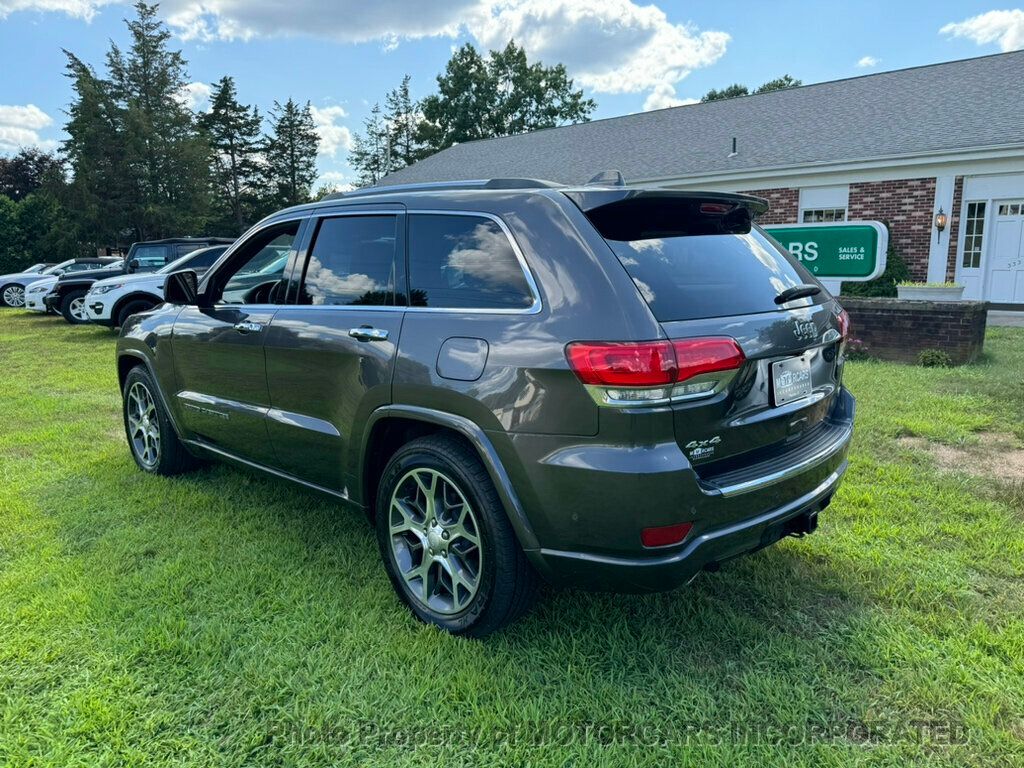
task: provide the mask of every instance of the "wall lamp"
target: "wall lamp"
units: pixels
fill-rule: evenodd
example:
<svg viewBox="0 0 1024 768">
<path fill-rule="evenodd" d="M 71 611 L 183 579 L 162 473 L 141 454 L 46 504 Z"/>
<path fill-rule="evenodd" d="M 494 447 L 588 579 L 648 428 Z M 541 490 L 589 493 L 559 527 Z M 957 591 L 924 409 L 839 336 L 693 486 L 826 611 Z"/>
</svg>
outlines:
<svg viewBox="0 0 1024 768">
<path fill-rule="evenodd" d="M 940 241 L 942 231 L 946 228 L 948 221 L 947 215 L 941 207 L 935 217 L 934 224 L 937 231 L 937 243 L 941 242 Z"/>
</svg>

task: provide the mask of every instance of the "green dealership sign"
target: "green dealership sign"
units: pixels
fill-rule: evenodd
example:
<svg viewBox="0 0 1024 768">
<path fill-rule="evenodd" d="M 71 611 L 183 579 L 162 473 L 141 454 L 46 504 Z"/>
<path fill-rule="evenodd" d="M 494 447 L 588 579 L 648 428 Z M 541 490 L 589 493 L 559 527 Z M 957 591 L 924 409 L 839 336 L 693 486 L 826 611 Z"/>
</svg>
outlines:
<svg viewBox="0 0 1024 768">
<path fill-rule="evenodd" d="M 868 281 L 878 276 L 885 270 L 888 245 L 888 230 L 879 221 L 848 222 L 763 226 L 764 230 L 773 237 L 817 277 L 823 279 L 839 279 L 847 281 Z"/>
</svg>

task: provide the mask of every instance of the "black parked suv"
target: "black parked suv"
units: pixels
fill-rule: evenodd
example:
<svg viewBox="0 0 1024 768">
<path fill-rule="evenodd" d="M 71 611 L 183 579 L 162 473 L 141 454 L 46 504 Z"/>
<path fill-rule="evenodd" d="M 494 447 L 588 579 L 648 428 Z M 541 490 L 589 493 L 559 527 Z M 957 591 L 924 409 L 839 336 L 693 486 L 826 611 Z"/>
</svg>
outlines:
<svg viewBox="0 0 1024 768">
<path fill-rule="evenodd" d="M 186 272 L 168 277 L 165 305 L 127 320 L 117 350 L 128 444 L 139 468 L 164 475 L 183 471 L 197 457 L 221 458 L 323 491 L 367 512 L 375 523 L 383 563 L 399 596 L 419 618 L 456 633 L 483 637 L 526 611 L 538 577 L 584 588 L 635 591 L 670 589 L 731 558 L 813 530 L 841 481 L 853 425 L 854 400 L 842 385 L 846 314 L 806 270 L 750 222 L 768 206 L 752 196 L 599 186 L 567 187 L 526 179 L 368 189 L 277 213 L 252 228 L 198 281 Z"/>
<path fill-rule="evenodd" d="M 82 324 L 89 321 L 86 306 L 85 296 L 94 282 L 111 277 L 142 272 L 152 272 L 193 251 L 213 245 L 230 245 L 234 239 L 214 237 L 185 237 L 135 242 L 123 260 L 118 262 L 118 266 L 101 270 L 62 276 L 43 300 L 48 310 L 61 313 L 66 321 L 72 324 Z"/>
</svg>

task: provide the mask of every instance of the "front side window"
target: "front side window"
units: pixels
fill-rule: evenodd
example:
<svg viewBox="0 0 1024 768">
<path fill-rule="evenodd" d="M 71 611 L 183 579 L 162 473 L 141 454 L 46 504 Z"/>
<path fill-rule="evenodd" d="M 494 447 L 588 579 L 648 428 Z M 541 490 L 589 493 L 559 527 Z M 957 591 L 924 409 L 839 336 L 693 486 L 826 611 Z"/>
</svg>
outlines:
<svg viewBox="0 0 1024 768">
<path fill-rule="evenodd" d="M 837 207 L 833 208 L 827 208 L 805 209 L 802 213 L 802 223 L 842 222 L 846 220 L 846 209 L 842 207 Z"/>
<path fill-rule="evenodd" d="M 389 214 L 345 216 L 324 219 L 320 224 L 310 254 L 299 295 L 299 303 L 315 305 L 395 305 L 400 303 L 397 294 L 396 264 L 397 216 Z"/>
<path fill-rule="evenodd" d="M 300 222 L 294 221 L 265 228 L 252 236 L 238 248 L 222 270 L 218 270 L 209 288 L 212 293 L 213 302 L 219 304 L 274 304 L 283 302 L 285 290 L 285 271 L 297 234 Z"/>
<path fill-rule="evenodd" d="M 534 298 L 521 265 L 507 235 L 497 223 L 487 218 L 468 215 L 412 214 L 409 223 L 409 260 L 410 304 L 415 307 L 479 309 L 526 309 L 532 306 Z"/>
<path fill-rule="evenodd" d="M 971 269 L 979 268 L 981 260 L 986 208 L 986 202 L 970 202 L 967 206 L 965 222 L 965 230 L 964 247 L 962 259 L 962 268 Z"/>
</svg>

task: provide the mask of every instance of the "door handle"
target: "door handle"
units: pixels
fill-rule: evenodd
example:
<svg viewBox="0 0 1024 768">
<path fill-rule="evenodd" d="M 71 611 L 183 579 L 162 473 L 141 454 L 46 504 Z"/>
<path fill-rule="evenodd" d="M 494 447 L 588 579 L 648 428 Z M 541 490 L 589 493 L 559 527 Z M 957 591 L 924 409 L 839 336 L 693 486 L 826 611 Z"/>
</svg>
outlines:
<svg viewBox="0 0 1024 768">
<path fill-rule="evenodd" d="M 374 328 L 367 326 L 354 328 L 349 330 L 348 335 L 351 337 L 361 341 L 383 341 L 388 339 L 389 333 L 387 330 Z"/>
<path fill-rule="evenodd" d="M 262 331 L 263 325 L 259 323 L 250 321 L 243 321 L 235 324 L 233 328 L 243 334 L 251 332 L 257 333 Z"/>
</svg>

